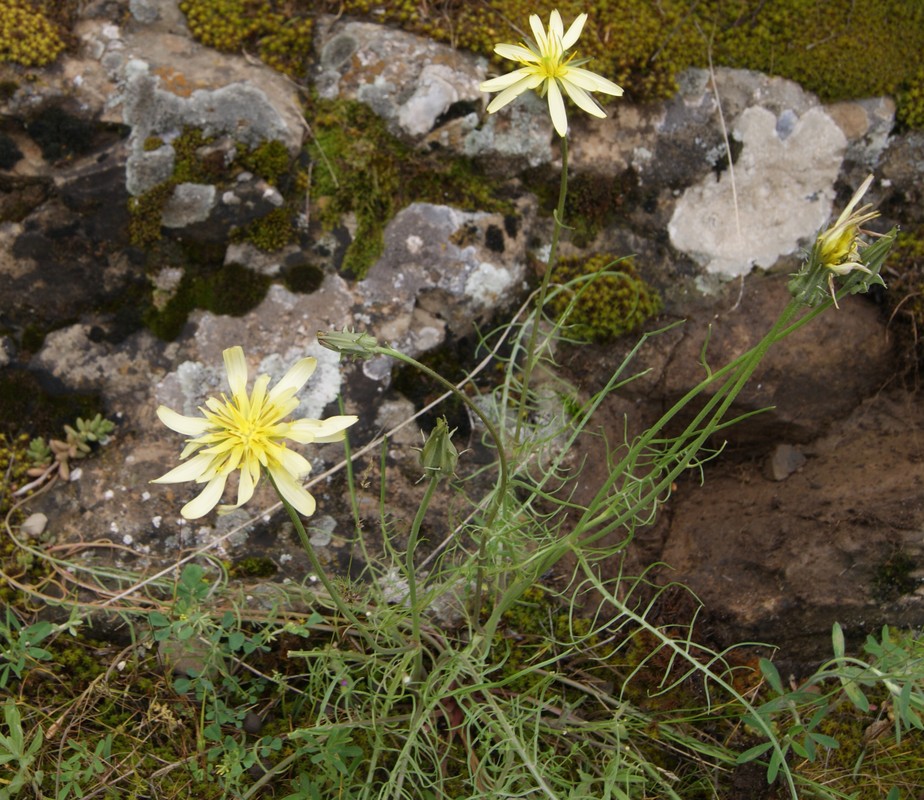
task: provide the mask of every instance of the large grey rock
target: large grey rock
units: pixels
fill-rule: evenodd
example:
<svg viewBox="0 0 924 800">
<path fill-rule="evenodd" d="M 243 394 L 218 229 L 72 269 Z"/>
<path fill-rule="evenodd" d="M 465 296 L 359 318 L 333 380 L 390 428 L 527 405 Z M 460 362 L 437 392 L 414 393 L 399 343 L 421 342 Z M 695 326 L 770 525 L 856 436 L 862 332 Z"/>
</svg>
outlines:
<svg viewBox="0 0 924 800">
<path fill-rule="evenodd" d="M 478 87 L 484 78 L 485 60 L 436 42 L 398 30 L 373 24 L 326 17 L 319 21 L 319 31 L 316 46 L 320 56 L 315 82 L 322 97 L 359 100 L 371 108 L 390 124 L 394 132 L 417 139 L 431 133 L 444 116 L 468 117 L 473 128 L 478 119 L 474 112 L 481 107 L 483 96 Z"/>
<path fill-rule="evenodd" d="M 834 197 L 833 185 L 838 176 L 847 141 L 841 130 L 821 108 L 810 109 L 799 117 L 793 112 L 778 116 L 766 108 L 756 106 L 746 109 L 734 123 L 731 133 L 743 148 L 733 168 L 723 171 L 718 181 L 711 176 L 686 190 L 677 204 L 668 230 L 674 246 L 692 256 L 710 272 L 733 277 L 747 273 L 755 266 L 770 267 L 782 256 L 796 251 L 800 243 L 817 233 L 830 216 Z"/>
<path fill-rule="evenodd" d="M 723 169 L 718 179 L 708 174 L 685 190 L 677 203 L 668 228 L 673 246 L 694 258 L 709 272 L 729 276 L 747 274 L 753 266 L 771 267 L 781 256 L 793 253 L 822 227 L 831 214 L 834 189 L 848 143 L 843 131 L 814 98 L 792 83 L 779 80 L 771 82 L 755 74 L 722 71 L 722 80 L 717 80 L 717 102 L 721 102 L 730 137 L 740 144 L 741 151 L 733 166 Z"/>
<path fill-rule="evenodd" d="M 526 238 L 536 207 L 528 201 L 522 203 L 518 216 L 464 212 L 445 206 L 416 203 L 399 212 L 385 231 L 385 252 L 356 288 L 365 308 L 373 309 L 371 332 L 411 355 L 417 355 L 441 344 L 448 332 L 457 337 L 468 335 L 522 295 L 527 261 Z"/>
</svg>

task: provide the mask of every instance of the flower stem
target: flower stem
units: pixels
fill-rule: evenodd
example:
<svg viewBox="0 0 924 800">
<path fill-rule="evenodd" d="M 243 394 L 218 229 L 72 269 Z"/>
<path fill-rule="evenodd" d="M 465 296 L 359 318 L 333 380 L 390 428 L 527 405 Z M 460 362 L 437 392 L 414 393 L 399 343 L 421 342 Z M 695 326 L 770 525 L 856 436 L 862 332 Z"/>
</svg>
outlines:
<svg viewBox="0 0 924 800">
<path fill-rule="evenodd" d="M 342 595 L 327 575 L 310 541 L 306 531 L 297 511 L 283 496 L 276 485 L 271 474 L 267 473 L 273 487 L 287 511 L 311 564 L 313 570 L 339 612 L 345 619 L 359 631 L 369 644 L 378 649 L 374 640 L 367 628 L 347 605 Z"/>
<path fill-rule="evenodd" d="M 495 425 L 480 407 L 467 395 L 438 373 L 410 356 L 388 347 L 376 346 L 370 349 L 376 354 L 387 355 L 416 368 L 435 380 L 461 400 L 481 421 L 495 445 L 498 457 L 499 477 L 492 504 L 484 524 L 479 526 L 481 537 L 479 544 L 478 564 L 476 584 L 471 607 L 471 616 L 473 624 L 477 627 L 481 601 L 482 581 L 487 553 L 487 535 L 492 529 L 509 488 L 509 469 L 503 441 Z"/>
<path fill-rule="evenodd" d="M 558 205 L 553 217 L 554 221 L 548 261 L 542 279 L 536 303 L 536 308 L 525 355 L 522 383 L 514 440 L 518 445 L 526 419 L 528 390 L 534 366 L 538 359 L 536 353 L 539 329 L 542 319 L 552 273 L 557 262 L 558 247 L 563 224 L 568 178 L 568 152 L 567 137 L 563 136 L 560 139 L 562 158 L 562 164 Z"/>
<path fill-rule="evenodd" d="M 416 570 L 414 562 L 414 557 L 421 527 L 428 508 L 440 479 L 440 475 L 432 475 L 430 479 L 413 521 L 406 546 L 406 575 L 408 583 L 408 600 L 411 612 L 412 628 L 412 637 L 417 648 L 413 680 L 419 679 L 422 673 L 422 650 L 420 618 L 421 614 L 417 599 L 417 591 Z"/>
</svg>

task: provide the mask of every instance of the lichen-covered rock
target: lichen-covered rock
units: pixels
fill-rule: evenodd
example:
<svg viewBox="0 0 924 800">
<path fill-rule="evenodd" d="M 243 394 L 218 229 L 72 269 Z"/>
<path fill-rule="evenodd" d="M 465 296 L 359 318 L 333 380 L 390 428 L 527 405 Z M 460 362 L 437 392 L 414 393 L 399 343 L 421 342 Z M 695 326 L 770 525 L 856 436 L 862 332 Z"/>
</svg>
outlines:
<svg viewBox="0 0 924 800">
<path fill-rule="evenodd" d="M 483 324 L 498 310 L 520 296 L 526 269 L 525 235 L 534 209 L 528 202 L 522 205 L 518 217 L 461 212 L 453 208 L 420 203 L 410 206 L 399 213 L 386 230 L 384 254 L 357 288 L 367 307 L 375 307 L 381 320 L 371 331 L 394 345 L 415 355 L 442 343 L 447 330 L 457 337 L 470 334 L 476 324 Z M 415 329 L 408 314 L 416 309 L 426 313 L 432 323 Z"/>
<path fill-rule="evenodd" d="M 751 73 L 737 74 L 726 71 L 718 85 L 718 101 L 722 103 L 729 135 L 741 148 L 731 167 L 717 159 L 716 167 L 721 170 L 718 180 L 710 173 L 684 191 L 675 208 L 668 228 L 673 245 L 693 258 L 709 272 L 729 276 L 747 274 L 753 266 L 770 267 L 782 256 L 794 252 L 823 226 L 831 213 L 834 196 L 833 185 L 839 174 L 848 142 L 841 128 L 812 97 L 802 92 L 796 85 L 778 80 L 769 88 L 766 80 Z"/>
<path fill-rule="evenodd" d="M 321 97 L 359 100 L 373 109 L 391 125 L 394 131 L 419 140 L 450 117 L 468 117 L 473 128 L 484 97 L 478 87 L 484 76 L 485 61 L 464 52 L 402 31 L 368 23 L 326 18 L 319 27 L 316 44 L 320 57 L 315 82 Z"/>
</svg>

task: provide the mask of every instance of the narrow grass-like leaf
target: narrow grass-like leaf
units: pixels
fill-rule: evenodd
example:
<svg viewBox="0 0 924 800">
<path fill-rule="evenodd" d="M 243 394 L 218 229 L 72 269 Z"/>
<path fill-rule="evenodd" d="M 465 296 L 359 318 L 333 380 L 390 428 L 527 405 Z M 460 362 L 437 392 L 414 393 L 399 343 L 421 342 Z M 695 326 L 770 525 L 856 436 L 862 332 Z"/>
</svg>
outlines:
<svg viewBox="0 0 924 800">
<path fill-rule="evenodd" d="M 759 662 L 759 666 L 762 674 L 775 692 L 781 695 L 785 693 L 780 675 L 775 665 L 769 659 L 761 658 Z"/>
</svg>

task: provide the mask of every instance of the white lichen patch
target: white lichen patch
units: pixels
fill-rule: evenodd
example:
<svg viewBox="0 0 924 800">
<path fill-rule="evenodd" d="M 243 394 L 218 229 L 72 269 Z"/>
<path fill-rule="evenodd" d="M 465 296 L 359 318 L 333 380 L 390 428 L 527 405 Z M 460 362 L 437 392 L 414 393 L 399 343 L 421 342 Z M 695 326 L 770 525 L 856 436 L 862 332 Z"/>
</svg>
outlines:
<svg viewBox="0 0 924 800">
<path fill-rule="evenodd" d="M 465 293 L 481 306 L 494 306 L 502 299 L 515 280 L 509 271 L 488 262 L 482 262 L 470 273 L 465 286 Z"/>
<path fill-rule="evenodd" d="M 257 373 L 270 375 L 272 379 L 271 385 L 275 385 L 298 360 L 307 356 L 314 357 L 317 361 L 317 368 L 300 394 L 301 402 L 293 413 L 292 418 L 321 418 L 326 407 L 337 399 L 340 393 L 342 380 L 342 369 L 339 362 L 340 358 L 338 353 L 320 346 L 314 341 L 305 348 L 291 348 L 284 356 L 273 354 L 263 359 L 258 366 Z"/>
<path fill-rule="evenodd" d="M 688 188 L 678 202 L 668 228 L 672 244 L 705 267 L 709 273 L 730 277 L 746 274 L 755 266 L 770 268 L 782 256 L 795 252 L 823 226 L 831 213 L 834 189 L 847 143 L 844 134 L 823 109 L 815 106 L 798 117 L 793 112 L 783 112 L 779 117 L 764 107 L 750 107 L 739 116 L 733 134 L 744 146 L 733 170 L 725 170 L 717 182 L 711 173 L 698 184 Z"/>
</svg>

